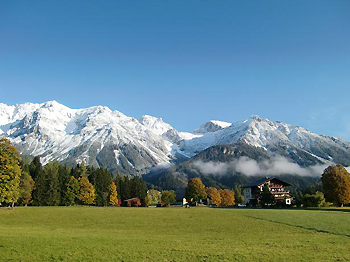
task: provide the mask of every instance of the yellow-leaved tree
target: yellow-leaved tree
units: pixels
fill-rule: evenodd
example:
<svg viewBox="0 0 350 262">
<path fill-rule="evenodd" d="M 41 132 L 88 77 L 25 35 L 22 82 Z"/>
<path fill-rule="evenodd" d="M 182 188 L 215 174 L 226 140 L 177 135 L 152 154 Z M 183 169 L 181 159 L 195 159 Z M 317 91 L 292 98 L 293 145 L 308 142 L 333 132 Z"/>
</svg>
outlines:
<svg viewBox="0 0 350 262">
<path fill-rule="evenodd" d="M 2 137 L 0 140 L 0 202 L 11 203 L 11 207 L 13 208 L 15 203 L 18 199 L 20 195 L 20 184 L 21 170 L 19 162 L 20 160 L 19 154 L 17 148 L 11 145 L 10 141 Z"/>
<path fill-rule="evenodd" d="M 220 206 L 221 202 L 221 196 L 219 190 L 217 190 L 217 189 L 213 187 L 209 187 L 208 189 L 207 187 L 207 193 L 208 197 L 210 200 L 210 204 L 218 206 Z"/>
<path fill-rule="evenodd" d="M 234 192 L 227 189 L 222 189 L 224 190 L 219 190 L 221 198 L 221 206 L 233 206 L 235 203 Z"/>
<path fill-rule="evenodd" d="M 91 184 L 86 176 L 80 176 L 79 179 L 80 191 L 79 189 L 78 199 L 84 204 L 90 205 L 95 203 L 95 200 L 96 196 L 94 186 Z"/>
<path fill-rule="evenodd" d="M 347 171 L 344 166 L 338 164 L 336 165 L 332 165 L 325 169 L 323 174 L 321 178 L 325 197 L 327 201 L 332 202 L 337 205 L 342 206 L 345 204 L 350 203 L 350 175 Z"/>
<path fill-rule="evenodd" d="M 114 182 L 112 182 L 109 188 L 110 193 L 109 200 L 109 204 L 112 206 L 117 206 L 118 204 L 117 192 L 117 188 Z"/>
</svg>

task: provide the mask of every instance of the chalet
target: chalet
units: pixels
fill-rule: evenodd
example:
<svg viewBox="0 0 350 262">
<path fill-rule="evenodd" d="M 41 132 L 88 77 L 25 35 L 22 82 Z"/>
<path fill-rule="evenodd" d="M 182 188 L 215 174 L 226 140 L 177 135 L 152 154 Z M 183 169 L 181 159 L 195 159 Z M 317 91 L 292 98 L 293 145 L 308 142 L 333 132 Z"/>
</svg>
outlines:
<svg viewBox="0 0 350 262">
<path fill-rule="evenodd" d="M 277 203 L 283 203 L 281 204 L 291 205 L 291 199 L 290 192 L 285 189 L 286 186 L 290 186 L 290 184 L 279 179 L 275 178 L 270 178 L 266 177 L 266 178 L 256 181 L 247 184 L 242 187 L 245 199 L 245 204 L 250 204 L 255 205 L 259 204 L 260 200 L 260 196 L 262 191 L 265 184 L 268 184 L 270 192 L 275 198 Z"/>
<path fill-rule="evenodd" d="M 139 197 L 135 197 L 130 199 L 124 200 L 124 201 L 128 207 L 135 206 L 137 207 L 141 205 L 141 202 Z"/>
</svg>

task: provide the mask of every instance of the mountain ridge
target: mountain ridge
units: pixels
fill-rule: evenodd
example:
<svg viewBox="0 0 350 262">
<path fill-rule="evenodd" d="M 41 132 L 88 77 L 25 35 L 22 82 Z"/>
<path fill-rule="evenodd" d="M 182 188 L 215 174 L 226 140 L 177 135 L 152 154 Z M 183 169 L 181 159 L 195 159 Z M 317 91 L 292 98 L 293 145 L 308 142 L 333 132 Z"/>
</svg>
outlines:
<svg viewBox="0 0 350 262">
<path fill-rule="evenodd" d="M 107 167 L 110 171 L 129 173 L 135 175 L 141 175 L 149 172 L 152 168 L 182 161 L 193 157 L 211 147 L 222 145 L 232 145 L 243 142 L 250 146 L 264 150 L 269 155 L 281 155 L 302 166 L 311 165 L 317 163 L 330 163 L 335 162 L 350 166 L 350 143 L 338 138 L 323 135 L 319 135 L 301 127 L 261 118 L 255 115 L 243 120 L 232 123 L 215 120 L 210 120 L 202 125 L 192 133 L 178 131 L 160 118 L 147 115 L 142 116 L 139 120 L 125 115 L 118 111 L 113 111 L 104 106 L 97 106 L 81 109 L 71 109 L 55 101 L 49 101 L 41 104 L 27 103 L 16 105 L 0 104 L 0 136 L 8 138 L 18 147 L 21 153 L 25 155 L 39 155 L 43 163 L 54 160 L 72 165 L 83 162 L 90 165 Z"/>
</svg>

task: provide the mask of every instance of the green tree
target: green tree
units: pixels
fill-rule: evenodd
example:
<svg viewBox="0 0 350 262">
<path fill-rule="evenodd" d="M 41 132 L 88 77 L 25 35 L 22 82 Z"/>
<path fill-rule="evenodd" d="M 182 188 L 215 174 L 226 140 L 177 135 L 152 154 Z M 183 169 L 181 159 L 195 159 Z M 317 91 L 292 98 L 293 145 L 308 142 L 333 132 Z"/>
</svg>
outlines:
<svg viewBox="0 0 350 262">
<path fill-rule="evenodd" d="M 326 200 L 332 202 L 337 205 L 342 206 L 345 204 L 350 202 L 350 175 L 342 165 L 338 164 L 336 165 L 332 165 L 325 169 L 323 174 L 321 178 Z"/>
<path fill-rule="evenodd" d="M 75 204 L 75 201 L 78 195 L 80 187 L 78 180 L 73 176 L 71 176 L 67 184 L 67 187 L 65 195 L 64 200 L 65 205 L 70 206 Z"/>
<path fill-rule="evenodd" d="M 237 184 L 234 188 L 235 202 L 237 204 L 243 204 L 244 202 L 244 195 L 242 195 L 242 191 L 241 186 L 240 188 Z"/>
<path fill-rule="evenodd" d="M 270 186 L 266 183 L 265 183 L 262 191 L 260 197 L 261 204 L 262 206 L 266 206 L 275 204 L 275 198 L 271 193 L 269 187 Z"/>
<path fill-rule="evenodd" d="M 191 179 L 190 179 L 187 186 L 185 190 L 185 198 L 186 198 L 188 202 L 197 202 L 202 199 L 204 199 L 207 197 L 207 193 L 206 192 L 205 187 L 200 178 L 193 178 Z"/>
<path fill-rule="evenodd" d="M 137 197 L 143 202 L 145 198 L 147 195 L 147 186 L 145 182 L 140 178 L 142 177 L 135 176 L 130 180 L 131 186 L 131 193 L 132 197 Z"/>
<path fill-rule="evenodd" d="M 96 198 L 94 186 L 91 184 L 86 176 L 82 176 L 78 179 L 79 183 L 80 189 L 79 188 L 78 198 L 82 203 L 83 204 L 90 205 L 95 203 L 95 198 Z"/>
<path fill-rule="evenodd" d="M 117 192 L 117 188 L 114 182 L 112 182 L 109 189 L 110 190 L 109 203 L 112 206 L 117 206 L 118 204 L 118 200 L 117 196 L 118 196 Z"/>
<path fill-rule="evenodd" d="M 162 206 L 170 206 L 170 204 L 173 204 L 176 200 L 176 196 L 174 191 L 172 190 L 168 190 L 170 191 L 162 191 L 161 201 L 160 201 Z"/>
<path fill-rule="evenodd" d="M 33 179 L 35 183 L 35 186 L 32 194 L 33 200 L 33 204 L 37 206 L 41 206 L 46 205 L 47 191 L 47 182 L 46 177 L 41 164 L 40 159 L 37 155 L 32 161 L 30 164 L 29 169 L 30 175 Z"/>
<path fill-rule="evenodd" d="M 59 165 L 57 161 L 53 161 L 55 162 L 50 162 L 44 166 L 45 182 L 46 180 L 45 186 L 46 190 L 45 205 L 50 206 L 56 206 L 60 204 L 60 190 L 59 177 L 58 179 L 59 173 Z"/>
<path fill-rule="evenodd" d="M 318 191 L 314 194 L 305 194 L 303 198 L 304 207 L 326 207 L 331 205 L 331 203 L 325 201 L 324 195 L 322 192 Z"/>
<path fill-rule="evenodd" d="M 59 178 L 60 196 L 61 196 L 60 203 L 61 205 L 65 205 L 65 196 L 67 188 L 67 185 L 69 181 L 71 174 L 71 168 L 66 165 L 59 165 L 59 173 L 58 180 Z"/>
<path fill-rule="evenodd" d="M 15 203 L 20 195 L 20 180 L 21 174 L 20 159 L 18 151 L 15 147 L 11 145 L 10 141 L 2 137 L 0 140 L 0 202 L 11 203 L 11 207 L 13 208 Z"/>
<path fill-rule="evenodd" d="M 90 181 L 95 188 L 96 192 L 96 199 L 97 205 L 102 206 L 108 206 L 109 200 L 109 188 L 112 181 L 112 175 L 107 169 L 103 168 L 97 168 L 99 169 L 95 169 L 90 173 L 89 178 Z"/>
<path fill-rule="evenodd" d="M 220 206 L 221 202 L 221 196 L 219 190 L 217 190 L 217 189 L 213 187 L 209 187 L 208 189 L 207 187 L 207 195 L 210 200 L 210 204 L 218 206 Z"/>
<path fill-rule="evenodd" d="M 31 176 L 26 172 L 22 172 L 20 182 L 20 192 L 19 201 L 21 204 L 26 206 L 32 202 L 32 192 L 34 188 L 34 185 L 35 183 Z"/>
<path fill-rule="evenodd" d="M 77 164 L 73 171 L 73 173 L 74 177 L 78 179 L 83 176 L 88 176 L 88 172 L 87 168 L 84 163 L 84 162 L 80 164 Z"/>
</svg>

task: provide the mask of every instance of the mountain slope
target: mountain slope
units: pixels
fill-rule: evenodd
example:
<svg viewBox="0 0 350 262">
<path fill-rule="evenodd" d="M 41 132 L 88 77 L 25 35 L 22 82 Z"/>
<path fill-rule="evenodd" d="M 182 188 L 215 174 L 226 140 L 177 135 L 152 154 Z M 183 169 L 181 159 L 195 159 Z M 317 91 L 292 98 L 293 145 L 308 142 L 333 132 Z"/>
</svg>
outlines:
<svg viewBox="0 0 350 262">
<path fill-rule="evenodd" d="M 161 119 L 146 115 L 139 120 L 102 106 L 98 106 L 82 109 L 71 109 L 54 101 L 40 104 L 29 103 L 12 106 L 0 104 L 0 135 L 9 138 L 19 149 L 23 155 L 40 155 L 43 164 L 55 160 L 72 165 L 82 162 L 90 165 L 106 167 L 110 170 L 138 175 L 148 173 L 152 168 L 186 160 L 199 154 L 206 149 L 222 145 L 246 145 L 258 155 L 265 155 L 270 157 L 280 155 L 302 166 L 334 162 L 350 165 L 350 143 L 337 138 L 315 134 L 301 127 L 285 124 L 278 121 L 274 122 L 254 116 L 239 122 L 233 123 L 212 120 L 204 124 L 193 133 L 179 132 Z M 216 157 L 212 154 L 206 161 L 214 161 Z"/>
</svg>

